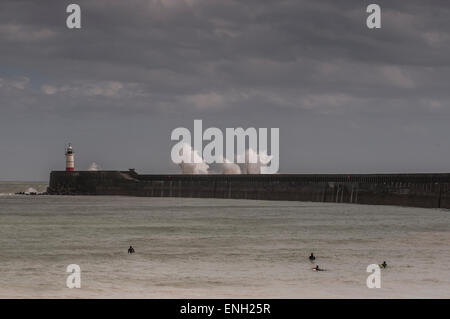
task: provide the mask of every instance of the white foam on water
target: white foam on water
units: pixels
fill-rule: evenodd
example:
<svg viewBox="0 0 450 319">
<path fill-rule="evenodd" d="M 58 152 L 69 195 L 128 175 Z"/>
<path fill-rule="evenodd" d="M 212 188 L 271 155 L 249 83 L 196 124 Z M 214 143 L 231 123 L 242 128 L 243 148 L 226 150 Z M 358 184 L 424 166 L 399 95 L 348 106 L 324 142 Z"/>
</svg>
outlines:
<svg viewBox="0 0 450 319">
<path fill-rule="evenodd" d="M 41 193 L 46 191 L 48 183 L 44 182 L 0 182 L 0 194 L 2 194 L 2 196 L 9 196 L 19 192 L 28 193 L 32 192 Z"/>
</svg>

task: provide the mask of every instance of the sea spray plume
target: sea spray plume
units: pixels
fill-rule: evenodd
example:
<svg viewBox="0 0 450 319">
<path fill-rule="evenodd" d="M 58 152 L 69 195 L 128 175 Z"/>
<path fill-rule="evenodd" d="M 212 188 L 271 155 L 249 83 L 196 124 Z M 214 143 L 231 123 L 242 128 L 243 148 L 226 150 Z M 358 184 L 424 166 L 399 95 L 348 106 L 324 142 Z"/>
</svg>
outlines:
<svg viewBox="0 0 450 319">
<path fill-rule="evenodd" d="M 261 152 L 260 152 L 258 156 L 258 161 L 260 173 L 262 173 L 261 167 L 267 167 L 273 158 L 273 156 L 272 155 L 268 155 L 265 151 Z"/>
<path fill-rule="evenodd" d="M 251 148 L 245 151 L 245 155 L 241 154 L 238 157 L 238 162 L 244 163 L 244 171 L 248 174 L 261 174 L 261 167 L 269 165 L 267 164 L 272 160 L 272 156 L 268 156 L 266 152 L 260 152 L 259 154 Z"/>
<path fill-rule="evenodd" d="M 187 143 L 183 143 L 180 152 L 181 162 L 179 165 L 183 174 L 209 174 L 208 170 L 209 166 L 200 155 L 197 150 L 195 150 Z M 261 174 L 261 167 L 267 166 L 270 161 L 271 161 L 272 157 L 263 152 L 258 153 L 250 148 L 245 151 L 245 154 L 238 155 L 237 158 L 239 163 L 244 163 L 245 172 L 248 174 Z M 234 163 L 226 158 L 223 158 L 222 169 L 223 174 L 242 174 L 241 168 L 238 164 Z"/>
<path fill-rule="evenodd" d="M 261 166 L 258 153 L 252 149 L 247 149 L 245 155 L 245 165 L 247 173 L 248 174 L 260 174 L 261 172 L 260 166 Z"/>
<path fill-rule="evenodd" d="M 96 171 L 101 170 L 100 164 L 99 166 L 96 162 L 92 162 L 94 163 L 91 163 L 88 169 L 88 171 Z"/>
<path fill-rule="evenodd" d="M 232 162 L 225 158 L 223 160 L 224 163 L 222 164 L 223 174 L 241 174 L 241 171 L 240 166 Z"/>
<path fill-rule="evenodd" d="M 181 150 L 181 162 L 179 165 L 181 169 L 183 174 L 208 174 L 208 170 L 209 166 L 205 162 L 199 154 L 197 150 L 194 150 L 188 143 L 183 143 Z"/>
</svg>

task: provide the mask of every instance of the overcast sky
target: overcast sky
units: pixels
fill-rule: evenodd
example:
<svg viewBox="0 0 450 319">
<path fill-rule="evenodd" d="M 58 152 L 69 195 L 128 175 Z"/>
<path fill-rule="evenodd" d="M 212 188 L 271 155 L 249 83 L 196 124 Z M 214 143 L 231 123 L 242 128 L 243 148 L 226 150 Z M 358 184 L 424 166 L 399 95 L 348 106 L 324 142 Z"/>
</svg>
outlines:
<svg viewBox="0 0 450 319">
<path fill-rule="evenodd" d="M 180 170 L 170 161 L 170 132 L 181 125 L 192 130 L 194 119 L 202 119 L 204 127 L 280 127 L 280 173 L 450 172 L 450 4 L 449 0 L 372 1 L 300 0 L 102 0 L 88 1 L 0 0 L 0 180 L 47 180 L 50 170 L 64 169 L 64 144 L 72 141 L 76 152 L 76 169 L 87 169 L 92 161 L 107 169 L 126 169 L 133 167 L 143 173 L 175 173 Z M 366 26 L 366 6 L 374 1 L 382 6 L 382 29 L 370 31 Z M 82 30 L 69 30 L 66 26 L 66 5 L 77 2 L 82 8 Z"/>
</svg>

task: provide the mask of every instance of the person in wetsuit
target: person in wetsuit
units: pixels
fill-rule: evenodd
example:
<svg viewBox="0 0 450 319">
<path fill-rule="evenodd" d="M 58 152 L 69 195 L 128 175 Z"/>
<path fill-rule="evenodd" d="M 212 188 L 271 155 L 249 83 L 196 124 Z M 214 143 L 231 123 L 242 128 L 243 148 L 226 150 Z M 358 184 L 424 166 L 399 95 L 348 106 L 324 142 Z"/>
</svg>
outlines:
<svg viewBox="0 0 450 319">
<path fill-rule="evenodd" d="M 309 255 L 309 260 L 312 261 L 314 261 L 316 259 L 314 255 L 313 254 L 312 252 L 310 256 Z"/>
<path fill-rule="evenodd" d="M 133 247 L 131 245 L 128 250 L 129 255 L 130 254 L 133 254 L 135 251 Z"/>
<path fill-rule="evenodd" d="M 386 268 L 387 266 L 387 265 L 386 261 L 383 261 L 382 265 L 381 263 L 382 268 Z"/>
<path fill-rule="evenodd" d="M 323 271 L 323 269 L 319 268 L 319 265 L 315 265 L 317 266 L 313 268 L 313 270 L 318 271 Z"/>
</svg>

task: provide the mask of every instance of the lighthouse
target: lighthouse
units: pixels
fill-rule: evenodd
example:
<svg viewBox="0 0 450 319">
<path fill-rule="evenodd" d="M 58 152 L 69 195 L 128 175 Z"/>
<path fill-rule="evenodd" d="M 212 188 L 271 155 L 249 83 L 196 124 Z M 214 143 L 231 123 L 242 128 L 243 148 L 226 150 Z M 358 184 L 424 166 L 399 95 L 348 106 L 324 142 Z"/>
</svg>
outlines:
<svg viewBox="0 0 450 319">
<path fill-rule="evenodd" d="M 66 162 L 66 171 L 74 171 L 74 154 L 73 149 L 71 144 L 69 143 L 67 147 L 65 152 Z"/>
</svg>

